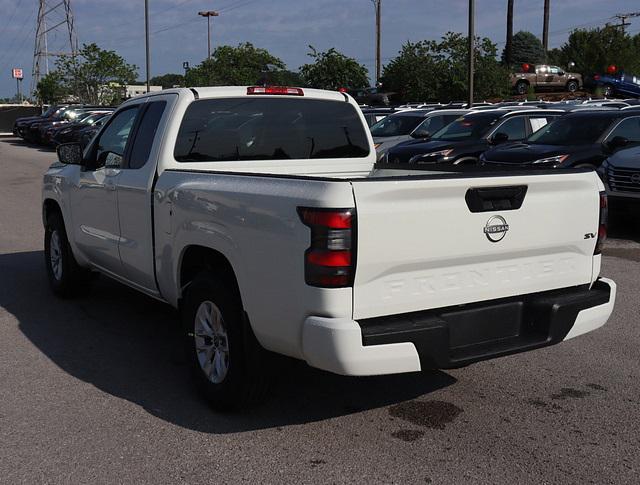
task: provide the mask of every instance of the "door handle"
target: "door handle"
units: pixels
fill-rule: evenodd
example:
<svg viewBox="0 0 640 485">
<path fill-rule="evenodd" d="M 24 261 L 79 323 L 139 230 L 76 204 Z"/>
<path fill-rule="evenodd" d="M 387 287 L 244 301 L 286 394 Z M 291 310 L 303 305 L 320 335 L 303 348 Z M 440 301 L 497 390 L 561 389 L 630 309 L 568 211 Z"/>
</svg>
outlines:
<svg viewBox="0 0 640 485">
<path fill-rule="evenodd" d="M 516 210 L 521 208 L 527 192 L 528 186 L 522 185 L 520 186 L 493 187 L 471 188 L 466 191 L 465 199 L 468 207 L 472 213 L 501 211 Z"/>
</svg>

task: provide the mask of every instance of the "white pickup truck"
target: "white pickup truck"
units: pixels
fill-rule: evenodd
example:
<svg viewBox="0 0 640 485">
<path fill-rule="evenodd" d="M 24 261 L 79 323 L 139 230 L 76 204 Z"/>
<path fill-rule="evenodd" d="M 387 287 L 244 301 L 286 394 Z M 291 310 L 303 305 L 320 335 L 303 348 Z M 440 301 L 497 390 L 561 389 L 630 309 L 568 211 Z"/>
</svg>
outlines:
<svg viewBox="0 0 640 485">
<path fill-rule="evenodd" d="M 600 248 L 605 236 L 606 200 L 597 173 L 584 170 L 487 171 L 462 166 L 433 173 L 414 166 L 376 166 L 376 153 L 364 119 L 353 99 L 342 93 L 297 88 L 217 87 L 170 90 L 134 98 L 121 106 L 83 152 L 77 144 L 61 145 L 57 161 L 44 175 L 43 204 L 46 266 L 53 292 L 67 297 L 85 285 L 88 273 L 99 272 L 180 309 L 189 361 L 199 386 L 217 409 L 226 409 L 244 404 L 264 388 L 266 350 L 304 360 L 312 366 L 343 375 L 374 375 L 460 367 L 478 361 L 549 346 L 596 329 L 607 321 L 614 305 L 616 285 L 600 276 Z"/>
</svg>

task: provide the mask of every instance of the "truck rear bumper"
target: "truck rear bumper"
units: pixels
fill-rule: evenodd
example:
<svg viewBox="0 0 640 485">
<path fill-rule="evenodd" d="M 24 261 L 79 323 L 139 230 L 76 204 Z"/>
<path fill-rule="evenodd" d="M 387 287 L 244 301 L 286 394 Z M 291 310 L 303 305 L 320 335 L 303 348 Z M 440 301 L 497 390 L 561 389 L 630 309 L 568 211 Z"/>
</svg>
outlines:
<svg viewBox="0 0 640 485">
<path fill-rule="evenodd" d="M 374 375 L 412 372 L 430 368 L 456 368 L 480 361 L 550 346 L 594 330 L 604 325 L 612 313 L 617 288 L 613 281 L 601 277 L 591 288 L 584 286 L 467 305 L 358 321 L 318 317 L 307 317 L 303 331 L 303 349 L 305 360 L 312 366 L 343 375 Z"/>
</svg>

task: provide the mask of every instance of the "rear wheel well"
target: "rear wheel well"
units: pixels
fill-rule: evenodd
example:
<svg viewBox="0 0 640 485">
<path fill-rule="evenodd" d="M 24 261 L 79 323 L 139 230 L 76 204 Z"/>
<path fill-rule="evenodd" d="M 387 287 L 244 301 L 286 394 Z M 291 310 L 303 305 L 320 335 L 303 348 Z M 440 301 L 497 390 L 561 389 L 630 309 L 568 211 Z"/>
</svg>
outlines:
<svg viewBox="0 0 640 485">
<path fill-rule="evenodd" d="M 210 271 L 220 278 L 227 282 L 231 287 L 230 289 L 236 293 L 240 299 L 240 292 L 236 276 L 232 266 L 228 259 L 221 253 L 213 249 L 200 246 L 190 246 L 185 249 L 183 254 L 179 272 L 180 284 L 180 288 L 183 289 L 192 282 L 197 275 L 204 270 Z"/>
</svg>

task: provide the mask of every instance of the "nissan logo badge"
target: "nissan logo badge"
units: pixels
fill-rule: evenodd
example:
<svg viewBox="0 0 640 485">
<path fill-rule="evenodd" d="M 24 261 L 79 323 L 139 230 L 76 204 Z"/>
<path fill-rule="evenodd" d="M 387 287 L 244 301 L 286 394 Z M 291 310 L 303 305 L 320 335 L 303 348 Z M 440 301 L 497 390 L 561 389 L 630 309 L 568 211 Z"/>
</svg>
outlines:
<svg viewBox="0 0 640 485">
<path fill-rule="evenodd" d="M 504 238 L 506 234 L 509 229 L 509 226 L 504 218 L 500 216 L 492 216 L 488 221 L 484 228 L 484 232 L 489 241 L 496 243 L 500 241 Z"/>
</svg>

